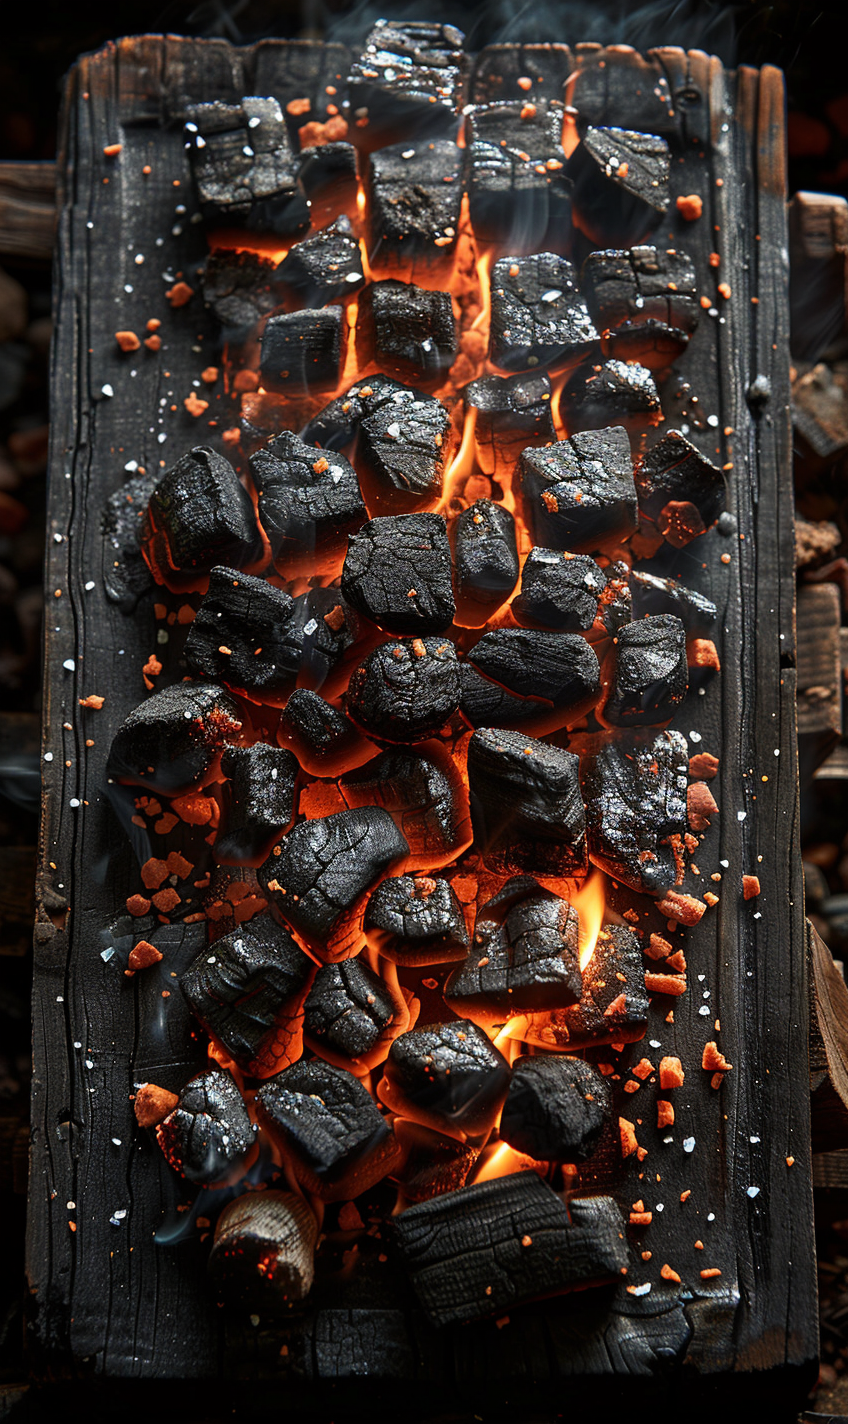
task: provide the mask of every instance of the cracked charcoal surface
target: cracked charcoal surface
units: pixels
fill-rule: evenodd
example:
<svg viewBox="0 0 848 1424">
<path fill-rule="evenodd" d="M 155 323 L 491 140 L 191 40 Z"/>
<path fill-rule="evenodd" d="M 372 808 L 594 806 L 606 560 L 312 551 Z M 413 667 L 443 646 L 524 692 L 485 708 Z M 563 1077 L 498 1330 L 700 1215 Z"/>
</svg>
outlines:
<svg viewBox="0 0 848 1424">
<path fill-rule="evenodd" d="M 351 294 L 364 286 L 362 259 L 359 243 L 353 235 L 349 219 L 342 214 L 335 222 L 295 244 L 274 271 L 274 283 L 289 287 L 297 292 L 306 307 L 318 307 Z"/>
<path fill-rule="evenodd" d="M 288 932 L 267 916 L 216 940 L 214 944 L 204 948 L 180 979 L 180 989 L 202 1026 L 221 1042 L 240 1067 L 256 1076 L 267 1076 L 300 1056 L 302 1049 L 301 1009 L 315 970 L 314 962 L 301 950 Z"/>
<path fill-rule="evenodd" d="M 367 1090 L 351 1072 L 320 1060 L 302 1061 L 286 1069 L 258 1091 L 257 1102 L 261 1117 L 272 1136 L 279 1141 L 301 1184 L 325 1201 L 346 1200 L 357 1195 L 389 1172 L 400 1156 L 388 1122 L 381 1114 Z"/>
<path fill-rule="evenodd" d="M 157 483 L 157 474 L 150 473 L 127 480 L 123 486 L 108 497 L 101 516 L 101 530 L 103 537 L 103 580 L 107 596 L 125 612 L 133 612 L 143 594 L 151 587 L 152 575 L 142 552 L 142 538 L 146 511 L 149 499 Z"/>
<path fill-rule="evenodd" d="M 564 176 L 565 156 L 562 146 L 563 108 L 559 101 L 531 95 L 471 109 L 467 135 L 469 213 L 477 241 L 496 243 L 518 252 L 531 252 L 552 243 L 569 245 L 571 234 L 570 180 Z"/>
<path fill-rule="evenodd" d="M 459 664 L 453 644 L 438 636 L 382 644 L 354 669 L 349 682 L 346 702 L 348 714 L 369 735 L 389 742 L 413 742 L 422 740 L 441 729 L 459 707 L 460 697 Z"/>
<path fill-rule="evenodd" d="M 216 248 L 211 251 L 206 260 L 202 285 L 203 301 L 210 307 L 222 328 L 221 341 L 241 342 L 247 339 L 260 319 L 274 309 L 278 302 L 271 285 L 274 268 L 271 260 L 253 252 L 228 248 Z"/>
<path fill-rule="evenodd" d="M 371 1053 L 395 1016 L 396 1005 L 383 980 L 357 958 L 347 960 L 339 964 L 322 966 L 316 975 L 305 1004 L 304 1031 L 318 1054 L 326 1050 L 349 1061 Z"/>
<path fill-rule="evenodd" d="M 519 698 L 530 688 L 535 699 L 541 699 L 577 719 L 594 704 L 599 692 L 599 671 L 596 653 L 580 635 L 521 629 L 497 629 L 486 633 L 469 652 L 468 659 L 475 670 Z M 463 688 L 463 711 L 467 710 Z"/>
<path fill-rule="evenodd" d="M 275 911 L 305 940 L 319 957 L 344 958 L 357 941 L 360 901 L 382 876 L 408 853 L 407 843 L 386 811 L 368 806 L 302 822 L 285 835 L 279 845 L 280 855 L 272 852 L 259 871 L 259 880 Z"/>
<path fill-rule="evenodd" d="M 264 859 L 274 839 L 291 823 L 294 813 L 294 798 L 299 766 L 291 752 L 257 741 L 249 747 L 227 747 L 221 756 L 221 772 L 227 779 L 222 792 L 222 814 L 214 848 L 215 860 L 224 863 L 244 863 Z"/>
<path fill-rule="evenodd" d="M 194 683 L 182 682 L 151 695 L 128 715 L 116 732 L 110 751 L 107 769 L 110 778 L 132 782 L 160 794 L 174 795 L 192 788 L 210 771 L 217 755 L 228 742 L 238 740 L 242 730 L 241 715 L 236 703 L 224 689 L 213 682 L 202 681 Z"/>
<path fill-rule="evenodd" d="M 268 318 L 261 340 L 260 365 L 262 384 L 267 390 L 285 393 L 336 385 L 340 377 L 347 329 L 344 309 L 339 306 L 327 306 L 319 310 L 305 310 L 275 315 Z"/>
<path fill-rule="evenodd" d="M 232 466 L 224 457 L 208 447 L 197 446 L 183 456 L 158 482 L 150 497 L 143 535 L 143 553 L 157 582 L 184 584 L 191 574 L 208 572 L 215 564 L 224 563 L 239 567 L 253 562 L 261 556 L 261 542 L 252 503 Z"/>
<path fill-rule="evenodd" d="M 706 633 L 711 627 L 717 616 L 716 604 L 703 594 L 671 578 L 664 578 L 642 571 L 633 571 L 630 576 L 634 620 L 641 620 L 645 615 L 672 613 L 680 618 L 689 634 Z"/>
<path fill-rule="evenodd" d="M 405 1196 L 412 1201 L 421 1201 L 459 1189 L 463 1186 L 478 1157 L 478 1149 L 447 1135 L 403 1118 L 396 1118 L 393 1125 L 395 1134 L 403 1154 L 402 1161 L 392 1174 L 393 1180 L 399 1183 Z"/>
<path fill-rule="evenodd" d="M 442 632 L 451 625 L 455 611 L 452 584 L 451 558 L 445 522 L 439 514 L 417 514 L 379 517 L 369 521 L 359 533 L 350 538 L 342 575 L 341 589 L 348 602 L 387 631 L 408 634 Z"/>
<path fill-rule="evenodd" d="M 685 629 L 680 619 L 672 614 L 661 614 L 643 618 L 620 629 L 604 667 L 604 680 L 607 687 L 601 710 L 602 717 L 609 724 L 617 727 L 650 725 L 669 720 L 686 696 L 688 689 L 688 672 Z"/>
<path fill-rule="evenodd" d="M 578 288 L 574 267 L 566 259 L 551 253 L 541 253 L 529 257 L 503 258 L 495 263 L 491 276 L 491 319 L 489 356 L 494 364 L 506 370 L 521 371 L 539 365 L 547 365 L 589 353 L 600 339 Z"/>
<path fill-rule="evenodd" d="M 396 365 L 402 370 L 408 367 L 417 375 L 432 377 L 450 367 L 458 351 L 456 327 L 450 293 L 446 291 L 431 291 L 403 281 L 388 279 L 370 284 L 360 303 L 359 314 L 361 329 L 373 338 L 375 359 L 391 367 Z"/>
<path fill-rule="evenodd" d="M 668 143 L 660 137 L 621 129 L 590 126 L 568 161 L 567 172 L 573 183 L 573 210 L 575 222 L 596 245 L 628 247 L 643 240 L 657 225 L 668 208 L 670 159 Z"/>
<path fill-rule="evenodd" d="M 522 1056 L 516 1059 L 499 1129 L 501 1138 L 517 1150 L 541 1161 L 579 1163 L 591 1156 L 611 1112 L 612 1100 L 608 1086 L 598 1070 L 582 1060 L 562 1057 Z"/>
<path fill-rule="evenodd" d="M 651 372 L 644 366 L 612 359 L 604 362 L 600 369 L 589 363 L 582 365 L 569 380 L 562 396 L 568 412 L 568 428 L 574 431 L 600 430 L 622 421 L 643 423 L 660 414 L 660 400 Z"/>
<path fill-rule="evenodd" d="M 402 139 L 414 142 L 455 136 L 460 122 L 459 111 L 464 101 L 468 62 L 463 50 L 464 35 L 455 27 L 426 21 L 380 21 L 369 34 L 362 55 L 353 62 L 346 80 L 352 112 L 367 119 L 367 124 L 356 132 L 357 144 L 371 150 Z"/>
<path fill-rule="evenodd" d="M 551 446 L 524 450 L 520 459 L 521 491 L 534 542 L 545 547 L 585 553 L 620 542 L 636 530 L 638 513 L 629 438 L 621 425 L 601 430 L 576 434 Z"/>
<path fill-rule="evenodd" d="M 443 754 L 438 762 L 435 755 L 426 755 L 397 750 L 384 752 L 355 770 L 348 771 L 338 783 L 340 793 L 349 807 L 377 805 L 390 813 L 408 843 L 411 855 L 432 863 L 453 857 L 465 837 L 469 835 L 467 804 L 461 779 L 451 759 Z"/>
<path fill-rule="evenodd" d="M 522 1040 L 534 1046 L 558 1050 L 577 1050 L 600 1044 L 638 1041 L 645 1035 L 649 1002 L 645 984 L 641 942 L 628 927 L 609 925 L 600 931 L 594 952 L 583 974 L 583 992 L 579 1003 L 570 1008 L 558 1009 L 547 1015 L 528 1015 L 520 1029 Z"/>
<path fill-rule="evenodd" d="M 300 683 L 315 689 L 322 685 L 336 664 L 355 642 L 359 631 L 359 621 L 354 611 L 347 606 L 336 588 L 314 588 L 295 599 L 291 620 L 284 626 L 283 637 Z"/>
<path fill-rule="evenodd" d="M 679 431 L 668 431 L 636 466 L 636 483 L 640 509 L 651 519 L 657 519 L 669 500 L 692 503 L 700 513 L 705 527 L 710 527 L 719 517 L 725 507 L 725 485 L 723 473 L 705 457 Z"/>
<path fill-rule="evenodd" d="M 515 731 L 485 729 L 475 730 L 468 747 L 468 773 L 474 841 L 487 867 L 502 873 L 525 871 L 553 875 L 585 874 L 587 863 L 584 810 L 578 774 L 579 757 Z"/>
<path fill-rule="evenodd" d="M 359 754 L 353 750 L 362 742 L 359 733 L 344 713 L 313 691 L 305 688 L 296 688 L 290 695 L 280 718 L 279 737 L 290 745 L 303 769 L 314 775 L 326 774 L 350 764 L 349 758 Z"/>
<path fill-rule="evenodd" d="M 519 99 L 528 91 L 517 81 L 530 78 L 532 95 L 548 98 L 560 98 L 566 81 L 573 69 L 573 59 L 567 45 L 553 43 L 497 43 L 484 46 L 476 56 L 470 96 L 473 103 L 478 104 Z"/>
<path fill-rule="evenodd" d="M 381 955 L 399 965 L 418 966 L 450 962 L 463 959 L 468 948 L 468 932 L 462 907 L 448 881 L 432 877 L 407 875 L 385 879 L 371 895 L 366 911 L 364 925 L 369 943 L 377 947 Z"/>
<path fill-rule="evenodd" d="M 694 265 L 686 253 L 642 245 L 628 250 L 609 250 L 590 253 L 582 268 L 581 283 L 593 319 L 603 334 L 603 353 L 627 360 L 644 360 L 645 365 L 653 367 L 667 364 L 683 351 L 697 325 L 700 313 Z"/>
<path fill-rule="evenodd" d="M 156 1138 L 170 1166 L 190 1181 L 203 1185 L 213 1185 L 240 1165 L 253 1145 L 257 1130 L 252 1122 L 233 1078 L 223 1070 L 211 1070 L 190 1081 L 181 1091 L 178 1105 L 156 1129 Z"/>
<path fill-rule="evenodd" d="M 441 494 L 443 472 L 447 451 L 450 416 L 440 402 L 431 397 L 415 398 L 417 393 L 410 390 L 409 394 L 396 392 L 373 413 L 366 416 L 360 423 L 358 455 L 379 486 L 418 498 L 435 499 Z"/>
<path fill-rule="evenodd" d="M 452 1010 L 487 1028 L 507 1022 L 511 1015 L 526 1012 L 547 1012 L 579 1002 L 582 985 L 578 956 L 578 914 L 571 905 L 551 891 L 543 890 L 531 876 L 515 877 L 479 910 L 471 947 L 465 963 L 451 973 L 445 985 L 444 996 Z"/>
<path fill-rule="evenodd" d="M 193 106 L 188 113 L 185 135 L 194 181 L 203 214 L 208 221 L 289 235 L 304 230 L 309 224 L 309 208 L 297 175 L 297 165 L 280 105 L 275 98 L 246 97 L 238 104 L 227 104 L 218 100 Z"/>
<path fill-rule="evenodd" d="M 648 735 L 626 749 L 613 740 L 581 758 L 581 778 L 586 806 L 587 831 L 590 860 L 618 880 L 640 892 L 660 896 L 675 884 L 676 870 L 672 847 L 665 843 L 671 835 L 683 835 L 687 830 L 686 803 L 689 746 L 679 732 L 665 731 L 652 738 Z"/>
<path fill-rule="evenodd" d="M 469 383 L 464 392 L 466 405 L 477 410 L 475 435 L 478 445 L 494 444 L 497 437 L 526 434 L 534 435 L 546 440 L 554 440 L 556 436 L 551 409 L 551 384 L 549 375 L 545 371 L 528 374 L 520 373 L 510 377 L 487 375 Z"/>
<path fill-rule="evenodd" d="M 390 259 L 428 258 L 432 260 L 453 250 L 459 228 L 462 194 L 462 150 L 451 140 L 437 139 L 429 142 L 401 143 L 382 148 L 371 155 L 368 178 L 368 209 L 369 253 L 372 263 Z"/>
<path fill-rule="evenodd" d="M 329 402 L 304 427 L 300 437 L 307 443 L 319 445 L 325 449 L 343 449 L 352 442 L 364 417 L 373 413 L 390 400 L 403 404 L 417 400 L 424 402 L 433 399 L 382 373 L 375 373 Z"/>
<path fill-rule="evenodd" d="M 630 575 L 629 565 L 623 561 L 617 561 L 609 564 L 603 571 L 606 581 L 606 588 L 601 597 L 599 610 L 602 624 L 608 633 L 615 633 L 623 625 L 633 620 L 633 600 L 629 583 Z"/>
<path fill-rule="evenodd" d="M 459 514 L 453 526 L 455 549 L 455 573 L 458 598 L 480 605 L 485 609 L 500 605 L 513 589 L 518 578 L 519 567 L 514 516 L 491 500 L 483 499 L 477 501 Z"/>
<path fill-rule="evenodd" d="M 293 615 L 294 603 L 288 594 L 260 578 L 243 574 L 237 570 L 219 566 L 211 570 L 208 588 L 191 626 L 185 646 L 185 655 L 190 667 L 205 676 L 219 679 L 229 685 L 250 695 L 272 695 L 286 688 L 296 674 L 298 664 L 292 659 L 284 632 Z"/>
<path fill-rule="evenodd" d="M 607 587 L 605 575 L 593 559 L 585 555 L 565 555 L 560 551 L 535 546 L 529 553 L 522 570 L 521 592 L 511 605 L 512 612 L 518 622 L 571 632 L 584 631 L 592 626 L 598 610 L 598 600 Z"/>
<path fill-rule="evenodd" d="M 273 557 L 282 566 L 288 558 L 334 544 L 344 536 L 360 526 L 367 516 L 356 473 L 349 461 L 338 452 L 317 450 L 289 431 L 284 431 L 250 457 L 249 465 L 258 496 L 259 518 L 270 543 Z"/>
<path fill-rule="evenodd" d="M 454 1136 L 478 1137 L 489 1131 L 506 1094 L 510 1074 L 509 1063 L 476 1025 L 466 1019 L 416 1028 L 400 1036 L 391 1047 L 377 1092 L 385 1105 L 403 1116 Z"/>
</svg>

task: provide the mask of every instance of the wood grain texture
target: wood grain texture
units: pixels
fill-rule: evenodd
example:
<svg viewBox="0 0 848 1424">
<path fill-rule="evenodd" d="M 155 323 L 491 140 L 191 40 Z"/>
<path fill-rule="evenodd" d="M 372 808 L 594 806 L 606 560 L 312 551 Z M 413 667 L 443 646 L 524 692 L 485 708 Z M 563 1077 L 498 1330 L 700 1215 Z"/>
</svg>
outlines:
<svg viewBox="0 0 848 1424">
<path fill-rule="evenodd" d="M 56 165 L 51 162 L 0 161 L 0 254 L 22 258 L 49 260 L 53 256 L 56 221 Z"/>
<path fill-rule="evenodd" d="M 642 1197 L 657 1223 L 631 1236 L 629 1283 L 652 1286 L 638 1298 L 621 1286 L 517 1309 L 503 1332 L 491 1320 L 440 1332 L 427 1323 L 394 1256 L 365 1236 L 356 1273 L 319 1277 L 302 1313 L 280 1325 L 243 1326 L 214 1309 L 196 1230 L 174 1249 L 154 1244 L 153 1231 L 178 1226 L 185 1192 L 152 1145 L 135 1134 L 130 1094 L 137 1080 L 180 1086 L 196 1062 L 185 1010 L 162 990 L 197 948 L 196 926 L 173 927 L 161 977 L 126 978 L 101 952 L 144 931 L 122 908 L 138 884 L 136 862 L 106 795 L 105 760 L 115 727 L 144 694 L 140 666 L 158 644 L 150 599 L 129 619 L 103 594 L 100 509 L 132 460 L 155 470 L 197 439 L 182 402 L 216 338 L 198 301 L 172 313 L 163 290 L 202 259 L 206 242 L 194 212 L 178 120 L 190 101 L 268 91 L 290 93 L 303 51 L 273 40 L 239 51 L 224 42 L 147 38 L 115 44 L 79 63 L 68 80 L 60 164 L 50 508 L 48 591 L 44 814 L 37 899 L 32 1170 L 28 1248 L 33 1364 L 38 1374 L 94 1380 L 249 1380 L 256 1400 L 280 1395 L 316 1418 L 328 1401 L 389 1400 L 399 1381 L 415 1381 L 416 1400 L 443 1409 L 487 1402 L 558 1406 L 567 1379 L 570 1402 L 688 1400 L 754 1391 L 796 1412 L 813 1377 L 816 1347 L 807 1070 L 807 987 L 797 801 L 794 620 L 782 80 L 775 70 L 727 72 L 705 53 L 666 49 L 647 57 L 642 73 L 666 81 L 685 163 L 672 165 L 672 194 L 700 193 L 705 217 L 686 225 L 673 206 L 657 237 L 692 253 L 701 283 L 729 282 L 679 364 L 706 415 L 689 433 L 705 454 L 726 466 L 735 533 L 705 535 L 702 568 L 684 550 L 667 567 L 716 601 L 722 674 L 689 700 L 675 723 L 698 749 L 722 755 L 713 790 L 721 810 L 697 855 L 702 876 L 683 887 L 697 894 L 720 872 L 719 903 L 684 938 L 691 987 L 681 1000 L 654 1000 L 646 1039 L 617 1056 L 619 1079 L 644 1055 L 679 1054 L 688 1069 L 669 1143 L 656 1129 L 655 1089 L 647 1084 L 625 1102 L 649 1157 L 623 1163 L 611 1143 L 581 1171 L 581 1187 L 614 1192 L 625 1214 Z M 628 125 L 634 61 L 625 53 L 577 47 L 595 122 Z M 141 330 L 150 316 L 163 320 L 161 355 L 121 356 L 111 335 L 119 327 Z M 703 1045 L 715 1038 L 734 1067 L 717 1091 L 699 1065 Z M 641 925 L 666 932 L 654 903 L 627 894 L 613 903 L 638 907 Z M 82 713 L 77 700 L 94 691 L 107 697 L 103 711 Z M 742 873 L 759 875 L 761 896 L 742 901 Z M 680 1286 L 659 1275 L 666 1262 L 682 1277 Z M 110 142 L 123 144 L 118 161 L 102 154 Z"/>
</svg>

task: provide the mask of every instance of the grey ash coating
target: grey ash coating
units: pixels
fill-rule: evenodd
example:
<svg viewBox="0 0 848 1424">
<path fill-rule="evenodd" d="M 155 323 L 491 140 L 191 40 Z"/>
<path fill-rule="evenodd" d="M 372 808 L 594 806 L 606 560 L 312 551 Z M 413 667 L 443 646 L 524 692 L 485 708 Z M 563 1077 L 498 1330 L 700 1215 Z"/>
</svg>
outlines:
<svg viewBox="0 0 848 1424">
<path fill-rule="evenodd" d="M 455 611 L 452 586 L 451 557 L 445 522 L 440 515 L 424 513 L 377 517 L 366 524 L 359 533 L 350 538 L 342 575 L 341 590 L 349 603 L 387 631 L 404 634 L 444 632 L 452 623 Z"/>
</svg>

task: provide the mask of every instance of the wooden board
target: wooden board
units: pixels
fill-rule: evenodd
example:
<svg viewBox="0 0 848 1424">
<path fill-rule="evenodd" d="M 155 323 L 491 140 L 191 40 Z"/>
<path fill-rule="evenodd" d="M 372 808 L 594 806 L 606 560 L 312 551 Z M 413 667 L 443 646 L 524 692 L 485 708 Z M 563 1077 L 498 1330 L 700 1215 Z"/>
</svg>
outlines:
<svg viewBox="0 0 848 1424">
<path fill-rule="evenodd" d="M 414 1381 L 415 1407 L 448 1413 L 459 1407 L 546 1407 L 685 1401 L 689 1412 L 725 1399 L 771 1401 L 771 1417 L 794 1417 L 815 1375 L 816 1323 L 807 1076 L 807 990 L 797 799 L 793 553 L 782 77 L 775 69 L 728 71 L 704 53 L 662 49 L 644 62 L 631 52 L 579 46 L 576 98 L 597 122 L 627 124 L 634 77 L 644 90 L 666 77 L 687 157 L 672 173 L 673 193 L 701 193 L 705 216 L 686 226 L 675 212 L 659 236 L 690 251 L 705 285 L 714 249 L 730 292 L 702 322 L 680 367 L 697 389 L 701 410 L 718 417 L 691 435 L 708 455 L 727 465 L 735 535 L 707 534 L 708 563 L 702 571 L 684 551 L 685 578 L 718 602 L 722 674 L 676 720 L 692 748 L 722 754 L 714 789 L 721 811 L 699 854 L 703 880 L 721 864 L 720 901 L 684 939 L 691 987 L 683 999 L 654 1005 L 646 1039 L 621 1053 L 619 1072 L 645 1055 L 680 1054 L 688 1069 L 670 1145 L 652 1127 L 653 1089 L 626 1101 L 650 1152 L 643 1166 L 607 1153 L 582 1179 L 614 1191 L 625 1210 L 639 1197 L 654 1209 L 653 1239 L 632 1243 L 629 1281 L 653 1283 L 643 1297 L 615 1287 L 516 1309 L 507 1328 L 490 1321 L 440 1332 L 427 1325 L 394 1258 L 367 1237 L 358 1271 L 316 1287 L 300 1317 L 242 1327 L 216 1310 L 204 1282 L 206 1248 L 192 1229 L 175 1248 L 153 1243 L 157 1227 L 179 1230 L 182 1189 L 156 1149 L 136 1133 L 129 1093 L 143 1077 L 179 1087 L 197 1061 L 181 1000 L 150 975 L 127 980 L 103 953 L 133 934 L 124 899 L 138 888 L 137 863 L 106 797 L 105 764 L 112 733 L 145 692 L 140 666 L 158 646 L 151 599 L 130 619 L 104 596 L 100 510 L 133 461 L 155 470 L 197 441 L 198 427 L 182 407 L 215 336 L 198 300 L 171 312 L 163 291 L 205 253 L 203 227 L 195 223 L 179 122 L 187 101 L 291 90 L 292 48 L 272 40 L 241 51 L 224 42 L 149 37 L 113 45 L 80 62 L 68 78 L 60 154 L 45 686 L 45 794 L 35 938 L 35 1062 L 29 1232 L 30 1335 L 34 1373 L 108 1388 L 180 1377 L 219 1400 L 223 1382 L 248 1386 L 255 1406 L 284 1397 L 306 1417 L 367 1400 L 372 1412 L 397 1399 L 398 1386 Z M 149 317 L 162 319 L 160 356 L 120 357 L 111 334 L 121 327 L 142 331 Z M 734 1069 L 717 1092 L 699 1067 L 702 1044 L 716 1036 Z M 167 973 L 182 969 L 199 943 L 197 925 L 172 930 Z M 759 875 L 761 896 L 742 901 L 742 873 Z M 107 697 L 102 712 L 82 711 L 77 700 L 94 691 Z M 214 443 L 234 412 L 212 405 Z M 663 930 L 665 920 L 644 900 L 645 925 Z M 680 1286 L 659 1276 L 666 1261 L 683 1277 Z M 121 142 L 117 160 L 102 150 Z"/>
</svg>

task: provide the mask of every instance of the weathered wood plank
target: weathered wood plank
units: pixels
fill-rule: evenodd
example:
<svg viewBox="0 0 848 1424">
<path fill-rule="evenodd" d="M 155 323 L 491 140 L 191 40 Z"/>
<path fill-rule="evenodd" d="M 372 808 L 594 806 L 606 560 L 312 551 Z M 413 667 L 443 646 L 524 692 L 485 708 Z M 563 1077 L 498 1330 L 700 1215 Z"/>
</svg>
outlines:
<svg viewBox="0 0 848 1424">
<path fill-rule="evenodd" d="M 56 219 L 56 165 L 51 162 L 8 162 L 0 162 L 0 254 L 33 259 L 50 260 L 54 250 Z"/>
</svg>

